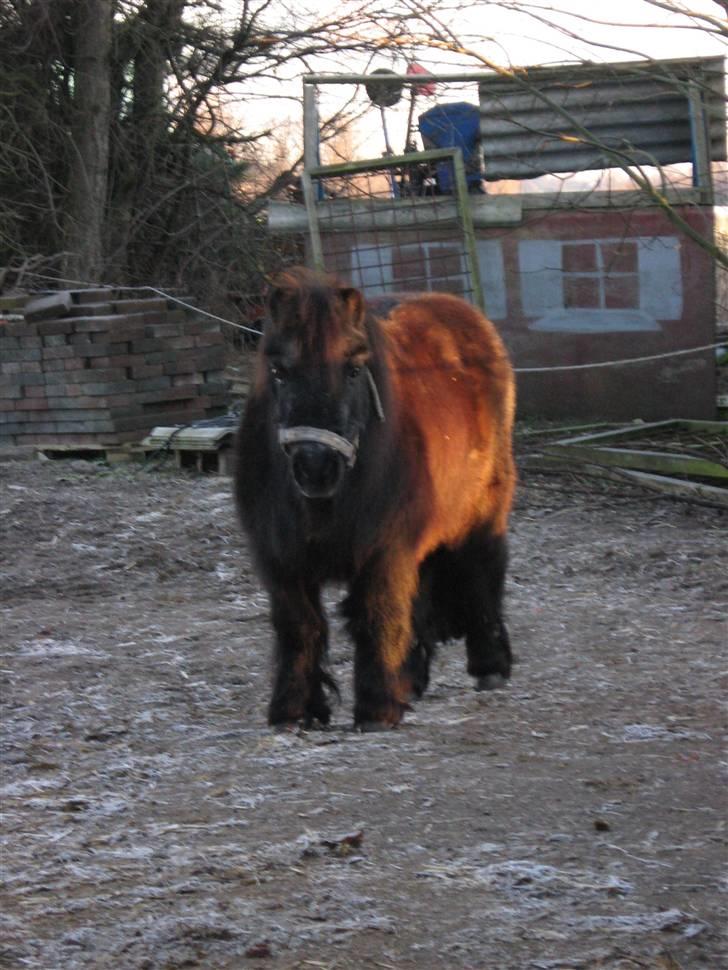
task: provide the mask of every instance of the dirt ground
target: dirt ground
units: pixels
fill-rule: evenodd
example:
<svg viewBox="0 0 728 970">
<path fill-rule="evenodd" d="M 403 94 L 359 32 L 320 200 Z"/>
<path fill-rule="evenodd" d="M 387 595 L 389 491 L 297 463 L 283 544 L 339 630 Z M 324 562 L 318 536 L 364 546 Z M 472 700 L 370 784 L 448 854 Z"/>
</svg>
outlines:
<svg viewBox="0 0 728 970">
<path fill-rule="evenodd" d="M 524 475 L 514 516 L 507 611 L 518 662 L 508 689 L 478 694 L 465 674 L 463 644 L 452 644 L 437 655 L 430 691 L 401 729 L 366 736 L 351 731 L 351 650 L 338 622 L 333 626 L 332 667 L 344 695 L 331 730 L 276 736 L 265 725 L 271 637 L 265 601 L 237 527 L 227 478 L 83 462 L 0 461 L 0 686 L 3 715 L 1 967 L 51 970 L 171 968 L 472 968 L 534 970 L 728 967 L 724 923 L 728 901 L 723 739 L 728 597 L 728 515 L 581 480 Z"/>
</svg>

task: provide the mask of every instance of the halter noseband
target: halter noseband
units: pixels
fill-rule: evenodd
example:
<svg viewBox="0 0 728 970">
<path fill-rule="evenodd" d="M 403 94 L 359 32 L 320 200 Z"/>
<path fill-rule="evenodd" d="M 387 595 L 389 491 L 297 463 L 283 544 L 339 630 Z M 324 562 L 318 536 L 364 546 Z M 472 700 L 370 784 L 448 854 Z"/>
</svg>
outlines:
<svg viewBox="0 0 728 970">
<path fill-rule="evenodd" d="M 278 439 L 279 443 L 285 451 L 287 445 L 306 442 L 322 444 L 331 449 L 338 452 L 344 457 L 349 468 L 353 467 L 356 459 L 358 444 L 358 437 L 352 442 L 333 432 L 324 429 L 305 426 L 296 426 L 278 430 Z"/>
<path fill-rule="evenodd" d="M 296 426 L 278 429 L 278 442 L 285 451 L 287 445 L 306 442 L 321 444 L 337 452 L 343 456 L 349 469 L 355 465 L 360 440 L 358 435 L 351 441 L 334 432 L 325 429 L 307 426 Z M 375 413 L 381 422 L 385 421 L 385 417 L 377 385 L 369 368 L 365 367 L 364 372 L 371 395 Z"/>
</svg>

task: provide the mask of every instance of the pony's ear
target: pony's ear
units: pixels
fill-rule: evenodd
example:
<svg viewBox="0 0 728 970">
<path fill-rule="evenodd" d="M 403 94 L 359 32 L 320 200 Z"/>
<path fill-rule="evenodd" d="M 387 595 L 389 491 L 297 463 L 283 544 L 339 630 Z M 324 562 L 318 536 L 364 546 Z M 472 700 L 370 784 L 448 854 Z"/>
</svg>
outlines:
<svg viewBox="0 0 728 970">
<path fill-rule="evenodd" d="M 269 316 L 274 321 L 278 321 L 280 314 L 280 310 L 283 294 L 282 288 L 274 283 L 271 283 L 268 287 L 265 297 L 265 301 Z"/>
<path fill-rule="evenodd" d="M 357 288 L 345 287 L 340 290 L 340 297 L 345 306 L 351 322 L 355 329 L 359 329 L 363 327 L 365 316 L 365 301 L 363 295 Z"/>
</svg>

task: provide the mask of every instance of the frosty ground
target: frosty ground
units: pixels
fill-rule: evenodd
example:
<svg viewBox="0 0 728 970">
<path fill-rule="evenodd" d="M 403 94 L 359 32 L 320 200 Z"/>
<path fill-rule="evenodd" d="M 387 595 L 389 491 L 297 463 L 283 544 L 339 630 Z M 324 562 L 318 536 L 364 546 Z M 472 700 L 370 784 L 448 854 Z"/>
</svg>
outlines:
<svg viewBox="0 0 728 970">
<path fill-rule="evenodd" d="M 462 643 L 439 652 L 429 693 L 395 732 L 361 735 L 351 731 L 351 648 L 338 621 L 333 622 L 331 663 L 344 697 L 330 730 L 276 736 L 265 725 L 271 639 L 266 603 L 235 521 L 229 480 L 145 467 L 112 467 L 86 462 L 0 461 L 0 687 L 3 712 L 1 966 L 9 968 L 290 968 L 538 968 L 710 968 L 726 967 L 726 828 L 724 723 L 728 585 L 728 518 L 723 513 L 569 478 L 523 475 L 513 525 L 507 611 L 518 662 L 508 689 L 477 694 L 465 674 Z M 326 600 L 333 615 L 340 591 L 331 589 Z"/>
</svg>

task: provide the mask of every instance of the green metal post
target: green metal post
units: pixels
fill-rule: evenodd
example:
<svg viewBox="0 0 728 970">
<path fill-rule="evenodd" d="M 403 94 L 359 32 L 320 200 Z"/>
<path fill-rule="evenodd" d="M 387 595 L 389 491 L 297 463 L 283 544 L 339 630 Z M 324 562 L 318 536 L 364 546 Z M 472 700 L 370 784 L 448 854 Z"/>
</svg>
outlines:
<svg viewBox="0 0 728 970">
<path fill-rule="evenodd" d="M 308 218 L 312 261 L 315 269 L 325 271 L 316 200 L 316 194 L 310 174 L 304 169 L 301 178 L 303 192 Z"/>
<path fill-rule="evenodd" d="M 487 313 L 480 277 L 472 214 L 470 208 L 466 172 L 461 150 L 457 149 L 453 155 L 454 178 L 456 189 L 456 200 L 465 242 L 466 252 L 472 286 L 474 302 L 483 312 Z"/>
</svg>

